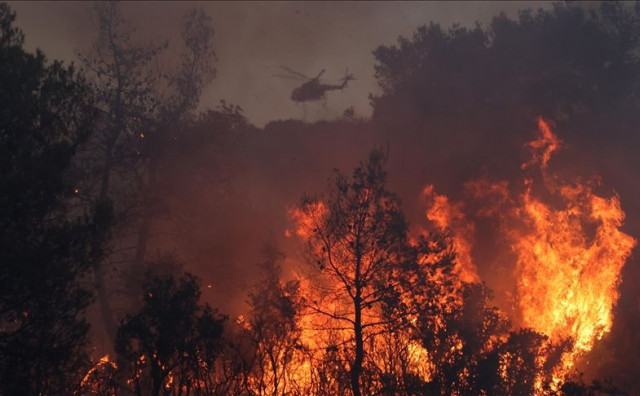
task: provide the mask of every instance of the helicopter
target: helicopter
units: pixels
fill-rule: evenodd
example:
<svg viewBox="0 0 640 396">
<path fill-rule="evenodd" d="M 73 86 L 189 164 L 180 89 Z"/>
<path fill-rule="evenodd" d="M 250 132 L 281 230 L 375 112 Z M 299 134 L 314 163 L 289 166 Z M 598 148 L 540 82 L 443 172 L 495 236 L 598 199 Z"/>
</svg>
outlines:
<svg viewBox="0 0 640 396">
<path fill-rule="evenodd" d="M 354 75 L 349 73 L 348 69 L 346 70 L 345 75 L 341 80 L 340 78 L 341 84 L 326 84 L 321 82 L 320 78 L 325 73 L 325 69 L 322 69 L 315 77 L 311 78 L 301 73 L 284 66 L 279 67 L 288 73 L 285 75 L 273 75 L 282 78 L 293 79 L 301 81 L 305 81 L 302 85 L 294 89 L 291 94 L 291 101 L 298 103 L 302 103 L 322 100 L 326 100 L 326 91 L 339 90 L 345 89 L 349 81 L 355 80 Z"/>
</svg>

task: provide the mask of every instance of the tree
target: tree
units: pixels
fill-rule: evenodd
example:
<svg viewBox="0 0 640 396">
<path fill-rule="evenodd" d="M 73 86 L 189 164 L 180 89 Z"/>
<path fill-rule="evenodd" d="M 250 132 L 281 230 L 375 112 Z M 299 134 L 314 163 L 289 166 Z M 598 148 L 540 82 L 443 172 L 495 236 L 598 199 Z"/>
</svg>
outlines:
<svg viewBox="0 0 640 396">
<path fill-rule="evenodd" d="M 266 260 L 261 265 L 263 272 L 263 278 L 249 294 L 250 316 L 245 323 L 245 333 L 250 339 L 253 344 L 253 378 L 251 382 L 253 393 L 262 395 L 267 394 L 278 395 L 302 392 L 297 387 L 295 373 L 303 369 L 304 352 L 301 341 L 299 296 L 299 282 L 291 281 L 285 283 L 281 282 L 281 269 L 277 262 L 283 259 L 284 255 L 272 246 L 267 246 L 265 250 Z"/>
<path fill-rule="evenodd" d="M 556 2 L 551 10 L 522 10 L 515 21 L 502 13 L 496 16 L 487 27 L 478 26 L 470 29 L 455 25 L 446 29 L 435 23 L 419 27 L 410 38 L 399 37 L 397 46 L 379 46 L 374 53 L 376 60 L 376 77 L 384 93 L 373 100 L 381 112 L 389 110 L 395 99 L 396 107 L 405 106 L 424 112 L 423 118 L 437 117 L 439 112 L 447 118 L 468 110 L 472 116 L 496 106 L 503 111 L 508 108 L 527 120 L 541 114 L 557 120 L 563 120 L 598 111 L 613 111 L 612 102 L 623 104 L 627 100 L 633 100 L 633 92 L 636 86 L 622 83 L 637 81 L 640 65 L 633 54 L 640 43 L 640 29 L 639 9 L 617 2 L 606 2 L 587 10 L 578 5 Z M 474 62 L 463 62 L 471 58 Z"/>
<path fill-rule="evenodd" d="M 510 333 L 510 323 L 498 309 L 490 305 L 491 292 L 485 285 L 464 283 L 455 270 L 458 259 L 449 236 L 439 233 L 423 233 L 410 241 L 397 197 L 385 190 L 384 155 L 374 150 L 369 160 L 356 168 L 350 180 L 337 172 L 330 183 L 326 200 L 307 199 L 292 213 L 298 224 L 297 234 L 307 240 L 309 257 L 315 268 L 309 290 L 303 291 L 303 303 L 311 314 L 325 318 L 313 321 L 313 326 L 326 333 L 321 343 L 326 347 L 325 353 L 315 355 L 315 361 L 323 361 L 316 373 L 336 381 L 328 391 L 334 393 L 340 389 L 340 371 L 348 371 L 351 393 L 357 394 L 381 391 L 396 394 L 482 394 L 487 393 L 528 394 L 549 388 L 555 371 L 560 365 L 569 343 L 551 344 L 545 336 L 528 329 Z"/>
<path fill-rule="evenodd" d="M 640 44 L 640 8 L 630 3 L 602 2 L 587 8 L 577 2 L 558 2 L 548 9 L 522 10 L 515 19 L 499 13 L 487 26 L 466 27 L 458 26 L 447 27 L 432 23 L 418 28 L 410 37 L 400 37 L 396 45 L 380 46 L 374 51 L 376 76 L 381 93 L 373 98 L 373 125 L 393 147 L 399 149 L 414 169 L 405 175 L 429 175 L 432 183 L 447 187 L 449 179 L 468 180 L 485 172 L 507 179 L 516 174 L 522 142 L 530 129 L 530 120 L 540 116 L 556 120 L 565 137 L 570 139 L 574 148 L 585 153 L 576 158 L 581 169 L 596 171 L 613 184 L 623 197 L 635 194 L 622 174 L 637 167 L 635 150 L 621 148 L 618 142 L 625 138 L 635 142 L 640 102 L 637 95 L 637 83 L 640 79 L 640 63 L 636 54 Z M 623 163 L 615 169 L 608 169 L 604 158 L 620 155 L 624 150 Z M 449 172 L 433 172 L 446 166 Z M 594 161 L 596 154 L 604 160 Z"/>
<path fill-rule="evenodd" d="M 419 270 L 413 272 L 416 276 L 401 283 L 402 289 L 410 288 L 401 300 L 392 301 L 392 305 L 411 314 L 411 320 L 405 330 L 411 339 L 417 341 L 428 354 L 424 357 L 430 364 L 429 375 L 411 382 L 412 388 L 405 385 L 402 389 L 412 393 L 453 394 L 534 394 L 549 390 L 557 369 L 561 367 L 563 354 L 567 352 L 571 344 L 569 340 L 553 343 L 545 336 L 527 328 L 513 331 L 510 321 L 497 307 L 491 305 L 492 291 L 482 283 L 463 283 L 453 269 L 457 257 L 446 235 L 432 234 L 421 236 L 417 245 Z"/>
<path fill-rule="evenodd" d="M 119 358 L 119 365 L 132 383 L 135 394 L 146 394 L 159 395 L 161 390 L 169 390 L 175 394 L 185 391 L 212 393 L 211 378 L 215 368 L 215 361 L 222 346 L 221 339 L 227 317 L 219 315 L 210 306 L 199 304 L 200 292 L 197 278 L 190 274 L 186 273 L 177 279 L 172 275 L 151 277 L 144 286 L 143 305 L 139 312 L 133 315 L 127 315 L 122 321 L 118 331 L 115 348 Z"/>
<path fill-rule="evenodd" d="M 83 64 L 96 78 L 93 84 L 95 104 L 100 116 L 92 134 L 75 160 L 78 196 L 90 205 L 113 205 L 116 225 L 121 225 L 126 213 L 135 209 L 136 191 L 136 170 L 141 151 L 141 142 L 144 138 L 145 122 L 155 105 L 152 91 L 158 75 L 151 73 L 150 64 L 165 45 L 149 46 L 137 45 L 131 41 L 132 28 L 128 27 L 116 2 L 96 2 L 95 7 L 98 25 L 98 37 L 91 56 L 78 55 Z M 91 262 L 101 317 L 107 335 L 112 341 L 117 331 L 103 259 L 99 258 Z M 100 239 L 95 239 L 94 248 L 100 247 Z"/>
<path fill-rule="evenodd" d="M 147 128 L 144 145 L 141 152 L 144 160 L 141 173 L 140 199 L 141 215 L 135 254 L 133 260 L 133 266 L 139 268 L 144 266 L 153 219 L 159 215 L 161 203 L 158 198 L 166 188 L 163 184 L 163 177 L 174 164 L 171 160 L 180 148 L 176 141 L 181 132 L 188 128 L 189 124 L 193 119 L 193 112 L 198 104 L 202 92 L 215 76 L 216 71 L 213 65 L 216 60 L 212 45 L 214 31 L 211 25 L 211 19 L 202 9 L 194 8 L 183 17 L 182 36 L 185 51 L 181 54 L 181 65 L 174 73 L 164 76 L 170 91 L 164 98 L 157 96 L 158 113 L 153 119 L 147 119 Z"/>
<path fill-rule="evenodd" d="M 90 234 L 103 234 L 111 216 L 107 207 L 94 207 L 94 216 L 71 212 L 66 203 L 75 191 L 66 174 L 75 151 L 91 130 L 95 118 L 87 85 L 74 71 L 73 67 L 65 67 L 59 62 L 48 63 L 41 51 L 31 55 L 23 49 L 24 35 L 13 25 L 15 15 L 6 4 L 0 4 L 0 149 L 0 276 L 0 394 L 67 394 L 73 392 L 79 384 L 81 374 L 88 361 L 86 352 L 88 324 L 81 315 L 91 300 L 91 293 L 80 284 L 89 261 L 100 254 L 100 244 L 90 251 Z"/>
<path fill-rule="evenodd" d="M 400 38 L 395 45 L 378 47 L 375 51 L 377 81 L 383 92 L 374 98 L 373 124 L 395 149 L 402 151 L 408 168 L 398 167 L 410 185 L 427 175 L 432 183 L 448 189 L 448 196 L 461 195 L 462 190 L 452 187 L 451 180 L 470 180 L 488 174 L 511 182 L 518 173 L 523 136 L 530 131 L 529 120 L 540 115 L 556 120 L 572 152 L 559 166 L 565 169 L 579 169 L 584 173 L 597 173 L 625 198 L 629 230 L 636 233 L 640 226 L 638 212 L 635 171 L 639 165 L 636 145 L 619 142 L 638 142 L 640 61 L 637 55 L 640 44 L 640 8 L 636 2 L 602 2 L 598 3 L 558 2 L 551 7 L 534 11 L 524 10 L 514 18 L 500 13 L 488 25 L 468 28 L 456 26 L 450 28 L 433 23 L 417 29 L 411 36 Z M 615 322 L 611 336 L 602 340 L 594 347 L 590 365 L 585 368 L 589 377 L 605 375 L 615 379 L 617 384 L 638 392 L 640 382 L 635 374 L 639 370 L 631 351 L 638 350 L 637 324 L 638 310 L 636 287 L 640 274 L 637 265 L 627 265 L 624 270 Z M 489 248 L 479 245 L 477 257 L 494 257 Z M 489 268 L 490 262 L 477 262 L 480 268 Z M 616 158 L 616 165 L 611 165 L 611 158 Z"/>
<path fill-rule="evenodd" d="M 350 383 L 353 394 L 358 396 L 369 391 L 362 384 L 363 365 L 366 353 L 364 343 L 385 325 L 399 322 L 395 314 L 384 318 L 381 315 L 385 299 L 395 292 L 397 281 L 392 275 L 410 259 L 407 237 L 407 226 L 397 197 L 385 189 L 386 176 L 383 168 L 386 158 L 382 151 L 374 150 L 367 161 L 355 168 L 351 180 L 337 171 L 329 184 L 326 204 L 321 200 L 307 199 L 302 202 L 296 215 L 299 221 L 298 234 L 307 237 L 310 256 L 323 280 L 318 282 L 320 286 L 318 299 L 306 303 L 312 311 L 327 318 L 332 324 L 327 324 L 327 329 L 342 329 L 348 333 Z"/>
<path fill-rule="evenodd" d="M 168 41 L 157 44 L 138 44 L 132 38 L 133 28 L 128 24 L 116 2 L 102 2 L 96 4 L 99 34 L 91 55 L 80 55 L 81 60 L 94 77 L 94 88 L 98 106 L 102 115 L 98 127 L 77 162 L 82 185 L 79 189 L 87 201 L 108 202 L 114 205 L 119 230 L 134 229 L 137 237 L 133 240 L 117 235 L 126 247 L 121 251 L 112 250 L 110 260 L 127 264 L 117 268 L 129 278 L 140 280 L 146 270 L 149 243 L 153 222 L 167 212 L 167 197 L 169 188 L 164 177 L 175 164 L 170 161 L 186 142 L 176 142 L 182 133 L 193 120 L 193 114 L 202 91 L 215 75 L 213 64 L 215 57 L 212 47 L 213 31 L 210 18 L 200 9 L 193 9 L 185 15 L 182 34 L 184 50 L 180 57 L 181 64 L 174 72 L 162 73 L 153 65 L 159 61 L 159 55 L 168 48 Z M 115 320 L 112 307 L 113 279 L 105 274 L 105 262 L 94 262 L 93 268 L 102 320 L 107 334 L 112 340 L 115 335 Z M 138 291 L 134 286 L 128 294 L 135 295 Z"/>
</svg>

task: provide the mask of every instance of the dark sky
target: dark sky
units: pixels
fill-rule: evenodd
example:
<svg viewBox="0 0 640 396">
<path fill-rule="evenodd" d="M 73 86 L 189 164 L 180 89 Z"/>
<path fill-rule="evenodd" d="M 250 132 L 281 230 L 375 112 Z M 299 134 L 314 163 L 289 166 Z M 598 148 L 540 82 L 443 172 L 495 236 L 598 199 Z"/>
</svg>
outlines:
<svg viewBox="0 0 640 396">
<path fill-rule="evenodd" d="M 303 118 L 303 109 L 289 100 L 291 91 L 299 83 L 272 76 L 280 72 L 279 65 L 285 65 L 308 75 L 314 75 L 324 67 L 329 82 L 337 82 L 347 68 L 358 77 L 345 91 L 329 93 L 326 109 L 318 103 L 307 105 L 307 121 L 339 116 L 348 106 L 354 106 L 358 115 L 365 116 L 370 114 L 368 94 L 375 91 L 373 50 L 380 44 L 393 44 L 399 35 L 409 36 L 415 28 L 432 20 L 446 26 L 456 23 L 470 27 L 477 21 L 486 25 L 500 10 L 516 17 L 518 9 L 550 7 L 550 2 L 492 2 L 488 1 L 454 2 L 130 2 L 121 4 L 125 15 L 137 28 L 143 39 L 179 38 L 179 26 L 183 13 L 193 6 L 201 6 L 212 18 L 216 32 L 215 47 L 218 57 L 218 77 L 206 90 L 202 99 L 203 107 L 214 106 L 221 99 L 241 106 L 250 120 L 259 127 L 271 120 L 285 118 Z M 25 31 L 28 49 L 40 48 L 51 58 L 73 60 L 77 51 L 87 51 L 96 34 L 91 2 L 9 2 L 17 14 L 17 25 Z"/>
</svg>

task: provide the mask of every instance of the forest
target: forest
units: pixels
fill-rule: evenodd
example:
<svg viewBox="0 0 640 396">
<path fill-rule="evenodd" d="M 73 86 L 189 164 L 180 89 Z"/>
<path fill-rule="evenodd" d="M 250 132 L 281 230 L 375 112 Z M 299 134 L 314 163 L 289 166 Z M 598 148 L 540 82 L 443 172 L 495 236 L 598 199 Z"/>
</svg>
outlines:
<svg viewBox="0 0 640 396">
<path fill-rule="evenodd" d="M 409 37 L 398 37 L 395 44 L 371 48 L 379 92 L 370 94 L 371 116 L 361 116 L 351 107 L 338 117 L 310 122 L 300 119 L 277 119 L 257 128 L 238 105 L 224 101 L 211 108 L 202 107 L 201 94 L 214 80 L 226 78 L 218 69 L 212 17 L 197 6 L 182 16 L 180 37 L 141 41 L 119 2 L 95 2 L 96 41 L 72 63 L 49 59 L 42 51 L 29 52 L 12 7 L 0 2 L 0 395 L 632 395 L 640 392 L 640 263 L 634 254 L 640 225 L 640 2 L 555 3 L 549 9 L 521 10 L 515 19 L 501 12 L 485 27 L 442 26 L 428 20 Z"/>
</svg>

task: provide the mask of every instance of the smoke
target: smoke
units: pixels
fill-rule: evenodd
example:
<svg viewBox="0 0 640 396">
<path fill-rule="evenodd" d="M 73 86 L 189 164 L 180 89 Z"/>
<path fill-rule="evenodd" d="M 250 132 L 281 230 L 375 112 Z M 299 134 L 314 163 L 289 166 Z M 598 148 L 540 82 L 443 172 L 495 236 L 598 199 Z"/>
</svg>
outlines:
<svg viewBox="0 0 640 396">
<path fill-rule="evenodd" d="M 371 52 L 379 45 L 391 45 L 400 34 L 409 38 L 418 26 L 433 20 L 447 27 L 457 22 L 463 26 L 473 26 L 478 21 L 486 25 L 499 11 L 515 18 L 519 9 L 551 8 L 551 4 L 547 2 L 489 3 L 453 2 L 374 2 L 370 3 L 344 2 L 317 3 L 311 2 L 253 2 L 249 3 L 217 2 L 194 3 L 186 2 L 122 2 L 121 7 L 126 18 L 137 28 L 136 35 L 141 40 L 179 40 L 179 29 L 182 15 L 194 6 L 200 7 L 211 16 L 215 30 L 214 45 L 218 58 L 218 77 L 202 95 L 201 108 L 212 108 L 222 99 L 242 107 L 251 122 L 260 127 L 275 119 L 302 118 L 304 109 L 288 100 L 297 82 L 272 77 L 279 72 L 279 65 L 285 65 L 311 76 L 326 68 L 326 79 L 335 80 L 342 78 L 347 67 L 359 79 L 351 83 L 347 90 L 330 94 L 326 109 L 316 103 L 308 107 L 307 120 L 333 119 L 352 105 L 360 116 L 370 116 L 369 94 L 378 92 L 373 68 L 374 58 Z M 18 15 L 17 25 L 25 31 L 29 50 L 41 49 L 51 58 L 75 62 L 77 51 L 86 52 L 96 35 L 96 25 L 92 15 L 93 3 L 61 1 L 48 3 L 8 2 Z"/>
<path fill-rule="evenodd" d="M 405 92 L 383 95 L 374 76 L 375 59 L 371 52 L 379 45 L 391 46 L 398 35 L 411 37 L 416 27 L 434 19 L 445 27 L 457 22 L 470 27 L 477 19 L 487 25 L 500 9 L 515 17 L 517 8 L 551 7 L 550 3 L 464 3 L 374 3 L 267 3 L 208 3 L 201 6 L 214 18 L 218 78 L 203 94 L 201 109 L 213 107 L 221 99 L 242 106 L 249 121 L 262 128 L 246 127 L 232 147 L 223 146 L 220 161 L 208 162 L 219 151 L 190 153 L 174 160 L 177 166 L 196 159 L 203 161 L 197 173 L 177 172 L 170 181 L 172 201 L 169 214 L 161 220 L 152 250 L 157 255 L 172 249 L 203 281 L 206 301 L 233 315 L 243 313 L 247 291 L 257 279 L 262 245 L 274 244 L 286 253 L 285 267 L 290 270 L 305 264 L 299 244 L 283 235 L 288 227 L 287 210 L 305 194 L 321 194 L 334 167 L 347 173 L 376 146 L 388 149 L 388 188 L 400 195 L 407 218 L 413 228 L 427 225 L 423 188 L 430 185 L 453 201 L 465 199 L 465 183 L 476 180 L 502 181 L 522 193 L 520 165 L 530 157 L 526 143 L 533 135 L 537 115 L 556 120 L 558 133 L 565 143 L 561 152 L 551 160 L 555 172 L 563 179 L 600 177 L 602 182 L 595 190 L 606 197 L 617 193 L 627 216 L 623 230 L 634 237 L 640 236 L 640 187 L 636 107 L 625 104 L 624 88 L 612 76 L 623 74 L 606 66 L 615 54 L 588 49 L 598 44 L 582 38 L 573 42 L 554 30 L 555 39 L 538 42 L 552 44 L 564 37 L 566 45 L 548 48 L 530 47 L 521 42 L 501 44 L 507 49 L 492 58 L 483 52 L 471 60 L 463 41 L 439 67 L 427 70 L 415 89 L 405 87 Z M 34 3 L 15 3 L 19 24 L 26 32 L 28 46 L 40 47 L 52 58 L 74 59 L 76 50 L 89 47 L 91 39 L 90 6 L 85 3 L 58 3 L 47 5 L 47 10 Z M 640 343 L 636 329 L 640 306 L 638 258 L 632 257 L 622 271 L 621 294 L 609 340 L 596 345 L 593 355 L 600 364 L 591 375 L 611 375 Z M 515 257 L 499 252 L 500 231 L 493 222 L 486 220 L 476 223 L 473 255 L 481 279 L 496 291 L 496 302 L 509 312 L 509 294 L 515 286 L 511 274 Z M 272 77 L 281 63 L 312 76 L 324 68 L 330 78 L 340 78 L 347 66 L 358 78 L 345 92 L 328 93 L 328 108 L 309 104 L 307 123 L 301 121 L 303 109 L 288 100 L 295 84 Z M 183 3 L 154 3 L 151 12 L 148 4 L 124 3 L 123 11 L 139 28 L 140 37 L 173 37 L 178 30 L 179 18 L 191 5 Z M 549 91 L 588 72 L 599 85 L 575 94 L 590 99 L 603 97 L 591 110 L 558 108 L 545 104 Z M 566 47 L 588 48 L 577 54 L 608 58 L 593 61 L 602 68 L 573 72 L 571 54 L 560 56 Z M 363 120 L 339 119 L 344 109 L 352 106 Z M 528 75 L 522 80 L 521 70 L 544 70 L 548 75 Z M 370 107 L 369 92 L 379 96 Z"/>
</svg>

